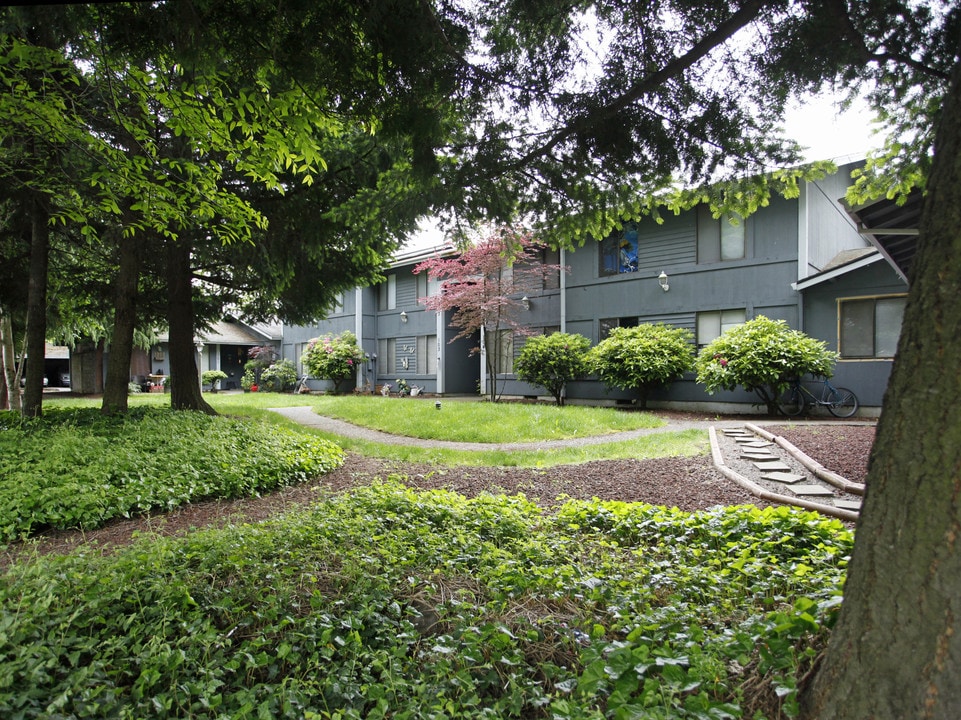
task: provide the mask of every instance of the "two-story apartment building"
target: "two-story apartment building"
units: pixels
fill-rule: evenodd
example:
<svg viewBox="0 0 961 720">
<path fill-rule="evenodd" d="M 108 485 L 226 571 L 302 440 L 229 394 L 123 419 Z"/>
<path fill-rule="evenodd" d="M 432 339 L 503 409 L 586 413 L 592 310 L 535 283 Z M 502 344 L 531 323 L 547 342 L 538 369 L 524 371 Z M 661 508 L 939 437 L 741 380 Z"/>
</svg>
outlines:
<svg viewBox="0 0 961 720">
<path fill-rule="evenodd" d="M 660 321 L 691 329 L 700 348 L 730 327 L 758 315 L 784 320 L 841 353 L 835 376 L 839 384 L 854 389 L 867 413 L 880 406 L 893 358 L 907 286 L 906 281 L 860 231 L 856 220 L 842 202 L 852 166 L 846 166 L 833 176 L 803 185 L 799 199 L 773 198 L 770 204 L 742 222 L 713 218 L 706 207 L 667 217 L 660 224 L 649 218 L 627 225 L 603 240 L 544 259 L 570 268 L 527 299 L 524 322 L 535 332 L 562 331 L 584 335 L 596 345 L 613 327 Z M 370 359 L 357 386 L 393 383 L 400 377 L 435 394 L 476 393 L 483 379 L 483 360 L 469 351 L 479 344 L 477 339 L 448 342 L 458 331 L 449 327 L 449 318 L 424 309 L 419 299 L 439 290 L 413 268 L 432 254 L 454 252 L 449 246 L 396 255 L 385 282 L 376 287 L 356 289 L 331 316 L 312 327 L 283 328 L 283 355 L 298 363 L 307 341 L 323 333 L 350 330 L 357 335 Z M 651 395 L 651 404 L 750 411 L 757 398 L 742 391 L 708 395 L 691 375 Z M 632 393 L 606 390 L 597 380 L 588 378 L 569 385 L 570 402 L 631 403 Z M 520 336 L 497 362 L 507 396 L 536 396 L 544 392 L 514 379 L 511 366 L 524 341 Z"/>
</svg>

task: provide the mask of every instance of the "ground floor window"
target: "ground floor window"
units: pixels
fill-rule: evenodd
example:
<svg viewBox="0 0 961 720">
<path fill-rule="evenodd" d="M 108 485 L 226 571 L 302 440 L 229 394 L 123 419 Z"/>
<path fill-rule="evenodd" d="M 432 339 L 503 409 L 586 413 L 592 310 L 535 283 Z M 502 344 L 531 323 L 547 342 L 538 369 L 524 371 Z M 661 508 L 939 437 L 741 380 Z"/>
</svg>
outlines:
<svg viewBox="0 0 961 720">
<path fill-rule="evenodd" d="M 746 322 L 746 309 L 729 309 L 717 311 L 698 312 L 696 321 L 697 333 L 697 343 L 699 348 L 708 344 L 730 329 Z"/>
<path fill-rule="evenodd" d="M 506 330 L 499 330 L 494 333 L 494 340 L 493 347 L 488 347 L 488 352 L 493 353 L 494 359 L 494 372 L 497 374 L 509 374 L 513 372 L 514 349 L 513 336 L 513 330 L 508 329 Z"/>
<path fill-rule="evenodd" d="M 639 323 L 638 317 L 603 318 L 599 320 L 599 327 L 598 342 L 605 340 L 613 329 L 619 327 L 636 327 Z"/>
<path fill-rule="evenodd" d="M 397 371 L 396 364 L 396 339 L 392 338 L 386 338 L 378 340 L 378 363 L 377 370 L 379 376 L 385 376 L 395 375 Z"/>
<path fill-rule="evenodd" d="M 417 347 L 416 356 L 417 372 L 433 376 L 437 374 L 438 365 L 437 350 L 437 335 L 427 335 L 417 337 Z"/>
<path fill-rule="evenodd" d="M 906 299 L 905 295 L 881 297 L 839 300 L 839 351 L 842 358 L 878 358 L 885 359 L 895 357 Z"/>
</svg>

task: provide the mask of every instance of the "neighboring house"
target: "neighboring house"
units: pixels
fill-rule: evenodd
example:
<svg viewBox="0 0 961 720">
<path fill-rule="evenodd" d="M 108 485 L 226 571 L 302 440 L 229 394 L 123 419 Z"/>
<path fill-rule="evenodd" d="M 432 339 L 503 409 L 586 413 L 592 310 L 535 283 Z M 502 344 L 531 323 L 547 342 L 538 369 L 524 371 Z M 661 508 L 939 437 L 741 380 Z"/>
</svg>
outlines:
<svg viewBox="0 0 961 720">
<path fill-rule="evenodd" d="M 198 367 L 201 373 L 208 370 L 220 370 L 227 374 L 227 379 L 220 382 L 224 390 L 239 389 L 244 370 L 244 365 L 250 360 L 249 351 L 256 347 L 269 346 L 274 348 L 279 358 L 281 351 L 282 327 L 278 324 L 257 324 L 244 322 L 228 315 L 224 320 L 214 323 L 208 331 L 196 331 L 194 339 L 198 354 Z M 140 376 L 169 376 L 168 349 L 169 337 L 162 333 L 158 338 L 158 343 L 148 351 L 137 351 L 148 359 L 147 372 L 132 373 L 135 382 L 142 381 Z"/>
<path fill-rule="evenodd" d="M 585 335 L 596 345 L 615 327 L 659 321 L 691 329 L 700 348 L 730 327 L 758 315 L 781 319 L 826 343 L 842 355 L 836 369 L 837 383 L 855 390 L 867 414 L 880 407 L 900 329 L 900 316 L 907 290 L 906 276 L 888 262 L 878 239 L 861 234 L 860 222 L 879 221 L 865 209 L 848 211 L 842 202 L 853 165 L 846 165 L 830 178 L 803 184 L 799 199 L 772 198 L 770 204 L 739 224 L 713 218 L 705 207 L 666 217 L 661 225 L 649 218 L 631 224 L 601 241 L 544 260 L 571 268 L 529 299 L 525 323 L 535 332 L 561 331 Z M 384 283 L 372 288 L 358 288 L 326 319 L 311 327 L 284 327 L 283 356 L 299 364 L 303 349 L 312 337 L 349 330 L 356 334 L 370 359 L 356 385 L 372 387 L 402 378 L 430 392 L 444 394 L 476 393 L 483 380 L 483 360 L 469 351 L 480 344 L 477 338 L 448 343 L 458 331 L 449 327 L 449 317 L 426 311 L 417 300 L 439 289 L 411 271 L 418 263 L 436 254 L 454 254 L 449 246 L 396 255 Z M 649 396 L 651 405 L 749 412 L 758 398 L 741 390 L 709 396 L 691 375 Z M 572 382 L 567 391 L 569 401 L 609 404 L 632 404 L 633 393 L 607 390 L 594 379 Z M 505 381 L 504 395 L 530 397 L 544 393 L 513 378 L 512 363 L 523 344 L 522 336 L 495 362 Z"/>
</svg>

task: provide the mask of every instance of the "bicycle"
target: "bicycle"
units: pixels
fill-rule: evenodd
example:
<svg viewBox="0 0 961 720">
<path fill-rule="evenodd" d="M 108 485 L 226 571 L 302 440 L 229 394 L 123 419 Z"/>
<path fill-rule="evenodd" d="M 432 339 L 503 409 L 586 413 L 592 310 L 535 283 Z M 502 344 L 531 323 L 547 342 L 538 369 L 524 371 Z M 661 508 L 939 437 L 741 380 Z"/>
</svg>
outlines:
<svg viewBox="0 0 961 720">
<path fill-rule="evenodd" d="M 850 389 L 833 386 L 827 378 L 820 382 L 822 386 L 820 397 L 802 384 L 799 378 L 793 380 L 791 384 L 778 401 L 778 407 L 781 413 L 792 418 L 802 414 L 807 406 L 822 406 L 827 408 L 830 413 L 836 417 L 845 418 L 853 416 L 859 408 L 859 402 L 856 395 Z"/>
</svg>

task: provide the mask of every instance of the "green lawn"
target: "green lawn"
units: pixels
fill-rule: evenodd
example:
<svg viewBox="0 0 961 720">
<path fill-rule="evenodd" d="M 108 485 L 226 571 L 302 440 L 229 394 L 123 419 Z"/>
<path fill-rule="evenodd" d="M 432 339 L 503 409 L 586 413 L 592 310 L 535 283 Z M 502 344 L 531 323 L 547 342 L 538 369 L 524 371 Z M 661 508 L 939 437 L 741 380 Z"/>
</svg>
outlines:
<svg viewBox="0 0 961 720">
<path fill-rule="evenodd" d="M 309 406 L 319 413 L 386 432 L 414 437 L 477 443 L 512 443 L 607 435 L 628 430 L 662 427 L 664 423 L 655 413 L 583 406 L 557 407 L 549 404 L 489 403 L 481 400 L 441 399 L 442 410 L 435 409 L 433 398 L 386 398 L 375 396 L 339 396 L 262 393 L 208 394 L 204 398 L 222 414 L 256 417 L 268 422 L 293 425 L 268 408 Z M 663 431 L 629 441 L 615 441 L 583 446 L 509 452 L 498 449 L 467 451 L 376 443 L 352 439 L 315 430 L 310 432 L 331 441 L 352 452 L 404 462 L 426 462 L 451 465 L 483 465 L 525 467 L 543 467 L 609 459 L 646 459 L 659 457 L 700 455 L 709 452 L 708 434 L 703 430 Z M 130 396 L 130 406 L 147 405 L 166 406 L 170 400 L 168 395 L 143 394 Z M 53 396 L 44 400 L 51 406 L 68 405 L 96 406 L 99 402 L 91 399 L 58 398 Z"/>
</svg>

